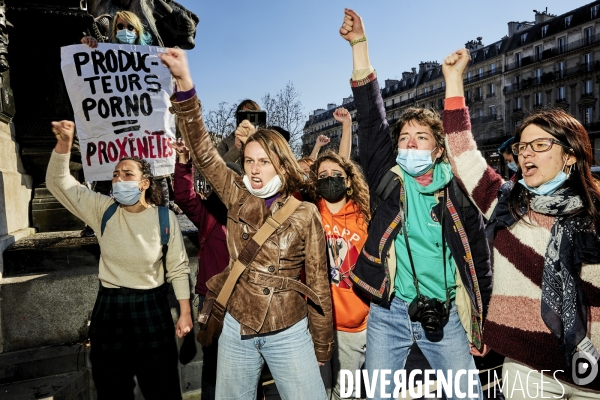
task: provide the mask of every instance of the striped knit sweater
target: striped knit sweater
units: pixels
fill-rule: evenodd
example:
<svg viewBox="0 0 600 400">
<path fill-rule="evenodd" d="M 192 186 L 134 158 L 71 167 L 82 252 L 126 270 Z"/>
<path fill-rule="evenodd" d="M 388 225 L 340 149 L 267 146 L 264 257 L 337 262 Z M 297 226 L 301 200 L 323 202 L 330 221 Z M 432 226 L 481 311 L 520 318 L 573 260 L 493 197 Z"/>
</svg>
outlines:
<svg viewBox="0 0 600 400">
<path fill-rule="evenodd" d="M 509 228 L 498 231 L 494 242 L 493 255 L 493 290 L 483 333 L 483 342 L 503 355 L 537 370 L 565 371 L 556 373 L 556 377 L 572 384 L 563 354 L 559 351 L 558 341 L 546 326 L 541 317 L 541 291 L 543 267 L 546 250 L 551 237 L 550 232 L 554 221 L 554 217 L 531 212 L 526 218 Z M 504 180 L 487 163 L 477 148 L 472 135 L 468 108 L 462 107 L 463 98 L 447 99 L 443 119 L 449 157 L 453 172 L 474 202 L 486 218 L 490 217 L 497 203 L 497 193 Z M 580 275 L 584 292 L 590 306 L 587 335 L 596 348 L 600 350 L 600 265 L 583 265 Z M 600 390 L 600 376 L 585 388 Z"/>
</svg>

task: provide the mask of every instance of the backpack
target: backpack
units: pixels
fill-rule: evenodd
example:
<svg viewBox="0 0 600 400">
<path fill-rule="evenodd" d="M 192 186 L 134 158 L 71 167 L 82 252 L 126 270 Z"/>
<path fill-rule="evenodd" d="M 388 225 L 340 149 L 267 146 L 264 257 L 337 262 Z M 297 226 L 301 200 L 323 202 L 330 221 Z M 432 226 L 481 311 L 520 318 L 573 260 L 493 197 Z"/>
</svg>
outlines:
<svg viewBox="0 0 600 400">
<path fill-rule="evenodd" d="M 162 253 L 162 258 L 163 268 L 165 276 L 165 283 L 166 281 L 166 256 L 168 249 L 168 244 L 170 237 L 169 222 L 169 212 L 168 207 L 158 206 L 159 222 L 161 239 Z M 102 218 L 101 225 L 101 236 L 103 235 L 106 225 L 108 221 L 114 214 L 116 212 L 119 205 L 118 203 L 112 203 L 107 209 L 104 213 Z"/>
</svg>

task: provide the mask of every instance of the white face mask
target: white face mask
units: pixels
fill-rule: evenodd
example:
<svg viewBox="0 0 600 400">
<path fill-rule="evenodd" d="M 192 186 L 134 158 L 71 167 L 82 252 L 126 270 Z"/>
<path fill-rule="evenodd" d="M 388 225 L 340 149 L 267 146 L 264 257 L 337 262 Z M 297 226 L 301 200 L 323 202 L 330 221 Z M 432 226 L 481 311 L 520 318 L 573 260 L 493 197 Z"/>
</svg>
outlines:
<svg viewBox="0 0 600 400">
<path fill-rule="evenodd" d="M 243 182 L 246 187 L 251 194 L 257 197 L 262 198 L 268 198 L 273 196 L 278 193 L 282 186 L 282 182 L 279 175 L 275 175 L 269 182 L 260 189 L 256 189 L 252 188 L 251 183 L 247 175 L 243 175 Z"/>
</svg>

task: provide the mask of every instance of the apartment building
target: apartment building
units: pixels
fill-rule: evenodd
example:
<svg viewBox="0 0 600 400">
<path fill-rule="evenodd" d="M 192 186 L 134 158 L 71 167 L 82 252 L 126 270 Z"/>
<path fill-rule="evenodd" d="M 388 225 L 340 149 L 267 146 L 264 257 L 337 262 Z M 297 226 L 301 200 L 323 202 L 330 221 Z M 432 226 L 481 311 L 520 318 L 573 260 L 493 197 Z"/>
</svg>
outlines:
<svg viewBox="0 0 600 400">
<path fill-rule="evenodd" d="M 471 51 L 472 61 L 467 70 L 464 80 L 466 101 L 470 110 L 473 133 L 480 149 L 490 165 L 504 172 L 505 166 L 500 155 L 495 151 L 500 144 L 513 135 L 515 129 L 527 115 L 541 107 L 560 107 L 566 109 L 586 126 L 594 148 L 596 159 L 600 161 L 600 107 L 597 102 L 600 90 L 600 1 L 596 1 L 558 16 L 534 10 L 535 20 L 531 22 L 508 22 L 508 35 L 488 45 L 484 45 L 481 37 L 467 42 L 464 46 Z M 393 124 L 408 107 L 427 107 L 442 113 L 445 88 L 440 64 L 434 61 L 420 63 L 419 67 L 403 73 L 400 80 L 386 80 L 381 90 L 389 123 Z M 330 104 L 327 110 L 314 110 L 305 124 L 303 142 L 303 154 L 309 155 L 318 135 L 323 134 L 332 138 L 332 147 L 337 148 L 342 127 L 333 119 L 333 112 L 338 106 Z M 358 158 L 358 139 L 354 122 L 353 157 Z M 355 110 L 352 98 L 346 98 L 342 104 L 354 114 Z"/>
</svg>

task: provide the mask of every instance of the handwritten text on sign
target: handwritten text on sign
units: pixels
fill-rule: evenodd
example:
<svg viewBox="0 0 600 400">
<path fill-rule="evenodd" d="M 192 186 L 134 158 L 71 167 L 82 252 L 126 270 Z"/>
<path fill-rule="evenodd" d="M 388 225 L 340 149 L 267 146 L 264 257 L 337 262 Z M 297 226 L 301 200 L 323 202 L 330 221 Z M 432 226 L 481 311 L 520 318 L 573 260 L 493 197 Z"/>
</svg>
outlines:
<svg viewBox="0 0 600 400">
<path fill-rule="evenodd" d="M 157 55 L 164 50 L 158 47 L 114 44 L 99 44 L 97 50 L 84 45 L 73 45 L 62 48 L 62 69 L 67 89 L 74 111 L 86 180 L 91 181 L 111 179 L 114 168 L 121 158 L 129 156 L 141 157 L 150 162 L 155 176 L 172 173 L 174 166 L 174 154 L 168 143 L 175 139 L 174 118 L 168 111 L 172 89 L 170 74 Z"/>
</svg>

